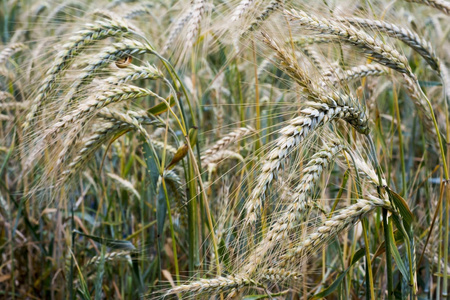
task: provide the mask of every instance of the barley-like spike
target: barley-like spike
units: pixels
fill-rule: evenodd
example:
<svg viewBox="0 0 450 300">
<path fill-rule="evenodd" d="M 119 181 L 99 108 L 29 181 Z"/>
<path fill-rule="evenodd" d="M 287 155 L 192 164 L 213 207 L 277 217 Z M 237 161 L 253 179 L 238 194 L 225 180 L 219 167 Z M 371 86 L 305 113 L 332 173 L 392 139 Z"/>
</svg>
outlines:
<svg viewBox="0 0 450 300">
<path fill-rule="evenodd" d="M 128 191 L 132 194 L 135 195 L 138 200 L 142 199 L 139 193 L 134 187 L 132 183 L 125 179 L 113 173 L 107 173 L 108 177 L 109 177 L 119 184 L 119 186 Z"/>
<path fill-rule="evenodd" d="M 118 59 L 130 56 L 137 54 L 150 53 L 154 53 L 154 49 L 149 45 L 134 40 L 126 39 L 121 42 L 114 44 L 112 47 L 108 47 L 93 60 L 89 64 L 84 70 L 84 73 L 79 77 L 77 85 L 76 83 L 72 89 L 72 93 L 69 102 L 73 100 L 77 92 L 79 92 L 81 87 L 91 82 L 94 78 L 96 73 L 100 70 L 107 64 L 113 61 L 117 61 Z"/>
<path fill-rule="evenodd" d="M 114 115 L 121 119 L 113 123 L 109 123 L 104 127 L 102 127 L 92 136 L 85 142 L 83 148 L 79 151 L 77 155 L 68 166 L 68 169 L 62 172 L 63 177 L 59 182 L 64 182 L 68 180 L 76 171 L 82 167 L 82 166 L 96 150 L 99 147 L 106 141 L 110 139 L 116 135 L 116 134 L 126 132 L 130 130 L 137 130 L 143 135 L 146 140 L 150 142 L 151 139 L 147 132 L 142 126 L 140 122 L 135 118 L 125 114 L 119 115 Z"/>
<path fill-rule="evenodd" d="M 234 158 L 239 160 L 240 161 L 244 161 L 244 159 L 240 154 L 233 151 L 227 150 L 221 150 L 209 156 L 202 159 L 201 163 L 203 168 L 205 168 L 211 165 L 215 168 L 217 164 L 218 164 L 225 160 L 225 159 Z"/>
<path fill-rule="evenodd" d="M 352 25 L 361 27 L 366 28 L 375 29 L 381 32 L 386 34 L 391 37 L 395 38 L 403 42 L 410 47 L 425 59 L 426 62 L 439 74 L 441 73 L 440 68 L 440 63 L 431 44 L 426 39 L 422 38 L 416 33 L 406 28 L 397 26 L 397 25 L 383 21 L 358 18 L 339 18 L 338 20 L 343 22 L 347 22 Z"/>
<path fill-rule="evenodd" d="M 74 158 L 68 166 L 62 173 L 62 178 L 59 179 L 59 183 L 63 183 L 70 179 L 85 163 L 92 155 L 101 145 L 115 136 L 120 133 L 128 131 L 132 128 L 124 123 L 106 123 L 96 130 L 94 134 L 87 139 L 84 143 L 83 147 Z"/>
<path fill-rule="evenodd" d="M 27 109 L 29 105 L 29 101 L 26 101 L 22 102 L 14 102 L 0 103 L 0 110 L 17 109 Z M 0 93 L 0 101 L 2 96 Z"/>
<path fill-rule="evenodd" d="M 406 0 L 404 1 L 411 2 L 412 2 L 426 5 L 437 9 L 447 15 L 450 15 L 450 4 L 448 1 L 442 0 Z"/>
<path fill-rule="evenodd" d="M 317 52 L 309 46 L 303 46 L 301 50 L 310 60 L 315 67 L 316 67 L 319 72 L 323 72 L 324 70 L 324 68 L 322 64 L 323 59 L 321 59 L 321 58 Z"/>
<path fill-rule="evenodd" d="M 127 12 L 124 16 L 125 19 L 133 19 L 140 16 L 145 15 L 151 15 L 151 10 L 147 7 L 143 6 L 140 6 L 136 7 Z"/>
<path fill-rule="evenodd" d="M 329 36 L 324 36 L 320 35 L 322 36 L 310 36 L 296 37 L 291 41 L 296 45 L 300 45 L 298 46 L 302 47 L 315 44 L 322 44 L 338 42 L 340 40 L 336 38 L 337 37 L 331 35 Z M 286 43 L 291 43 L 291 42 L 290 38 Z"/>
<path fill-rule="evenodd" d="M 283 281 L 288 279 L 292 279 L 296 280 L 304 276 L 302 275 L 304 274 L 297 272 L 293 271 L 289 271 L 285 269 L 281 268 L 268 268 L 264 273 L 264 278 L 272 282 L 278 282 Z"/>
<path fill-rule="evenodd" d="M 106 262 L 110 262 L 123 259 L 130 260 L 131 260 L 130 252 L 128 251 L 119 251 L 117 252 L 105 253 L 103 257 L 104 261 Z M 87 265 L 97 265 L 101 262 L 102 256 L 98 255 L 91 258 L 86 264 Z"/>
</svg>

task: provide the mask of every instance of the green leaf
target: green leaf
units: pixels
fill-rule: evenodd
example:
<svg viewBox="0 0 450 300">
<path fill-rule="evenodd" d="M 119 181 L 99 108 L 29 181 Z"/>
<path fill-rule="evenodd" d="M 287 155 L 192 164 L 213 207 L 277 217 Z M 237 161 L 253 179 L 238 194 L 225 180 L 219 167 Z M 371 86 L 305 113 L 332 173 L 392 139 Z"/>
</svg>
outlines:
<svg viewBox="0 0 450 300">
<path fill-rule="evenodd" d="M 419 83 L 421 87 L 429 87 L 438 86 L 442 86 L 442 83 L 438 81 L 425 81 L 419 80 Z"/>
<path fill-rule="evenodd" d="M 161 102 L 163 103 L 160 103 L 147 110 L 147 112 L 155 116 L 159 115 L 167 111 L 169 107 L 167 105 L 165 102 Z M 175 100 L 173 96 L 170 96 L 168 100 L 169 106 L 172 107 L 176 104 Z"/>
<path fill-rule="evenodd" d="M 394 204 L 402 218 L 405 223 L 406 227 L 410 227 L 411 224 L 413 220 L 413 215 L 405 199 L 393 191 L 389 189 L 387 189 L 387 191 L 391 200 Z"/>
<path fill-rule="evenodd" d="M 391 250 L 392 255 L 398 267 L 398 268 L 404 277 L 409 279 L 409 273 L 396 246 L 395 239 L 393 231 L 393 227 L 391 222 L 389 222 L 389 227 L 388 225 L 390 239 L 392 242 L 389 246 Z"/>
<path fill-rule="evenodd" d="M 197 127 L 193 127 L 189 129 L 189 140 L 192 147 L 194 147 L 195 144 L 196 146 L 197 141 L 198 129 Z"/>
<path fill-rule="evenodd" d="M 269 298 L 269 296 L 267 295 L 248 295 L 244 297 L 243 300 L 249 300 L 262 299 Z"/>
<path fill-rule="evenodd" d="M 365 256 L 365 248 L 361 248 L 354 254 L 350 265 L 345 271 L 340 274 L 337 278 L 331 285 L 321 292 L 312 296 L 310 299 L 311 300 L 322 298 L 326 297 L 336 290 L 352 266 L 363 257 Z"/>
<path fill-rule="evenodd" d="M 73 232 L 82 236 L 84 236 L 95 241 L 96 242 L 116 250 L 134 250 L 136 249 L 134 245 L 129 241 L 111 239 L 101 238 L 101 237 L 85 234 L 77 230 L 74 230 Z"/>
</svg>

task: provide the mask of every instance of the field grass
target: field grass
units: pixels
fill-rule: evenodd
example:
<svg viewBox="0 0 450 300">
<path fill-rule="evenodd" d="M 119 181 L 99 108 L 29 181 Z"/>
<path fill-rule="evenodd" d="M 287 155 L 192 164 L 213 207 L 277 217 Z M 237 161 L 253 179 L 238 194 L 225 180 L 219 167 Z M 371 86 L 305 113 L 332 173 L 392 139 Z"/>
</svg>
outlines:
<svg viewBox="0 0 450 300">
<path fill-rule="evenodd" d="M 285 0 L 166 0 L 62 1 L 1 0 L 0 19 L 0 299 L 424 299 L 449 299 L 450 128 L 449 109 L 450 85 L 450 2 L 443 0 L 325 0 L 321 1 Z"/>
</svg>

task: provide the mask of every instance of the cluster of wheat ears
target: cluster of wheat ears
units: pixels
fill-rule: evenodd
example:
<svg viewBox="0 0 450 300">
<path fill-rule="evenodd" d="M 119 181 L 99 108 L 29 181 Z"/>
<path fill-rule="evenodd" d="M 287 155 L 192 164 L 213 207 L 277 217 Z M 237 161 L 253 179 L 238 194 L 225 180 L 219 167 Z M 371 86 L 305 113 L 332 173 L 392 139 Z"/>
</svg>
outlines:
<svg viewBox="0 0 450 300">
<path fill-rule="evenodd" d="M 92 1 L 35 1 L 5 0 L 1 9 L 0 88 L 0 207 L 0 299 L 125 299 L 148 298 L 263 299 L 395 299 L 436 299 L 448 297 L 449 266 L 450 146 L 449 94 L 450 2 L 443 0 L 332 0 L 314 1 L 290 0 Z"/>
</svg>

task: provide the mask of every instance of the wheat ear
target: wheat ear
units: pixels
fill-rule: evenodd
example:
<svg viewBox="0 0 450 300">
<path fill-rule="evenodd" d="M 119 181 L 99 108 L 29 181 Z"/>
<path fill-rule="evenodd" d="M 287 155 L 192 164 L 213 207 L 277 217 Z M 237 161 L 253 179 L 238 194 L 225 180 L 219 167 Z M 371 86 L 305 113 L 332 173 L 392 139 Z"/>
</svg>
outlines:
<svg viewBox="0 0 450 300">
<path fill-rule="evenodd" d="M 248 28 L 241 33 L 241 37 L 245 37 L 251 32 L 253 32 L 260 28 L 264 21 L 269 18 L 272 14 L 274 12 L 282 5 L 282 0 L 272 0 L 264 9 L 258 17 L 252 22 Z"/>
<path fill-rule="evenodd" d="M 220 151 L 225 149 L 232 144 L 240 140 L 251 133 L 255 131 L 249 127 L 241 127 L 229 133 L 223 137 L 223 138 L 218 141 L 211 147 L 205 151 L 203 153 L 201 157 L 202 161 L 206 160 L 211 156 Z"/>
<path fill-rule="evenodd" d="M 329 78 L 330 83 L 335 86 L 337 86 L 341 83 L 348 82 L 359 79 L 365 77 L 378 76 L 382 76 L 388 74 L 388 69 L 382 66 L 375 64 L 367 64 L 365 65 L 361 65 L 350 68 L 352 69 L 347 70 L 342 74 L 336 75 L 331 72 L 327 72 L 323 74 L 323 76 Z"/>
<path fill-rule="evenodd" d="M 110 262 L 123 259 L 130 260 L 131 260 L 130 253 L 129 251 L 119 251 L 117 252 L 113 252 L 104 254 L 103 259 L 106 262 Z M 85 264 L 88 265 L 98 265 L 101 261 L 102 260 L 102 256 L 94 256 Z"/>
<path fill-rule="evenodd" d="M 27 47 L 22 43 L 14 43 L 9 45 L 0 52 L 0 65 L 6 62 L 7 59 L 16 53 L 22 50 Z"/>
<path fill-rule="evenodd" d="M 426 62 L 439 74 L 441 73 L 440 68 L 440 63 L 431 44 L 426 39 L 422 38 L 416 33 L 406 28 L 397 26 L 397 25 L 383 21 L 366 19 L 358 18 L 341 18 L 337 20 L 344 22 L 347 22 L 352 25 L 357 26 L 364 28 L 375 29 L 381 32 L 386 34 L 391 37 L 395 38 L 403 42 L 410 47 L 425 59 Z"/>
<path fill-rule="evenodd" d="M 301 259 L 309 255 L 314 251 L 318 249 L 331 238 L 337 235 L 352 226 L 362 217 L 377 208 L 382 207 L 391 210 L 393 210 L 389 201 L 369 196 L 369 200 L 358 199 L 356 203 L 349 206 L 341 210 L 330 218 L 322 223 L 322 225 L 315 229 L 315 231 L 302 240 L 285 254 L 280 257 L 279 267 L 284 268 L 289 263 L 291 263 L 298 259 Z"/>
<path fill-rule="evenodd" d="M 186 38 L 186 45 L 189 49 L 190 48 L 192 47 L 195 41 L 195 37 L 196 37 L 200 28 L 200 25 L 202 17 L 205 11 L 206 0 L 193 0 L 192 7 L 191 9 L 192 13 L 189 20 L 186 25 L 187 29 Z"/>
<path fill-rule="evenodd" d="M 150 90 L 131 85 L 122 85 L 118 87 L 104 87 L 102 91 L 93 97 L 89 98 L 78 106 L 73 112 L 63 117 L 50 128 L 45 135 L 46 136 L 54 134 L 67 127 L 68 125 L 89 117 L 93 115 L 96 111 L 113 103 L 117 103 L 123 101 L 130 100 L 146 96 L 151 96 L 160 97 Z"/>
<path fill-rule="evenodd" d="M 450 15 L 450 4 L 448 1 L 442 0 L 406 0 L 404 1 L 422 4 L 435 8 L 447 15 Z"/>
<path fill-rule="evenodd" d="M 127 82 L 142 79 L 149 79 L 153 80 L 160 79 L 164 77 L 163 73 L 157 68 L 148 64 L 143 66 L 138 66 L 131 64 L 125 69 L 127 70 L 120 71 L 114 74 L 114 76 L 106 79 L 106 83 L 119 85 Z"/>
<path fill-rule="evenodd" d="M 333 142 L 330 146 L 326 145 L 319 151 L 312 156 L 305 167 L 302 171 L 302 175 L 298 185 L 290 199 L 292 199 L 287 207 L 280 216 L 275 221 L 262 241 L 258 245 L 253 253 L 250 257 L 248 265 L 244 270 L 245 273 L 250 274 L 258 267 L 263 260 L 266 253 L 267 253 L 277 245 L 280 239 L 285 239 L 288 234 L 300 220 L 304 213 L 308 205 L 308 200 L 324 169 L 333 161 L 335 157 L 343 148 L 343 146 Z"/>
<path fill-rule="evenodd" d="M 346 26 L 343 24 L 338 22 L 332 21 L 309 14 L 303 11 L 291 10 L 292 11 L 285 10 L 285 14 L 302 27 L 322 33 L 329 34 L 339 37 L 343 41 L 349 43 L 360 49 L 375 61 L 399 72 L 408 74 L 410 77 L 415 78 L 415 77 L 410 68 L 406 57 L 393 48 L 377 39 L 370 36 L 365 32 L 357 29 L 351 26 Z"/>
<path fill-rule="evenodd" d="M 248 9 L 254 2 L 254 0 L 242 0 L 236 8 L 233 13 L 231 20 L 233 22 L 239 21 L 244 14 L 245 14 Z"/>
<path fill-rule="evenodd" d="M 165 44 L 164 43 L 163 49 L 160 53 L 166 53 L 173 44 L 174 44 L 175 40 L 189 20 L 191 19 L 192 15 L 192 10 L 189 10 L 184 13 L 172 27 L 171 29 L 168 37 Z"/>
<path fill-rule="evenodd" d="M 225 277 L 221 276 L 211 279 L 202 279 L 190 283 L 185 285 L 181 285 L 173 288 L 167 291 L 166 295 L 189 292 L 193 292 L 197 294 L 209 292 L 217 293 L 224 292 L 228 290 L 237 290 L 246 286 L 259 286 L 261 285 L 251 279 L 245 277 L 229 275 Z"/>
<path fill-rule="evenodd" d="M 360 132 L 364 134 L 368 134 L 368 121 L 363 111 L 353 105 L 349 99 L 341 98 L 339 102 L 331 101 L 324 103 L 308 102 L 309 105 L 300 111 L 300 115 L 289 122 L 289 125 L 281 129 L 282 136 L 277 139 L 275 147 L 267 154 L 265 163 L 263 164 L 261 172 L 257 180 L 257 184 L 252 193 L 246 207 L 248 222 L 254 222 L 258 211 L 267 188 L 271 182 L 284 161 L 290 153 L 296 147 L 308 136 L 318 128 L 335 119 L 343 119 L 353 126 Z"/>
<path fill-rule="evenodd" d="M 75 174 L 101 145 L 112 138 L 118 134 L 126 132 L 132 129 L 127 124 L 123 123 L 105 123 L 96 130 L 94 134 L 89 137 L 84 143 L 83 146 L 67 167 L 62 173 L 62 178 L 58 179 L 60 184 L 65 182 L 71 178 L 73 174 Z"/>
<path fill-rule="evenodd" d="M 79 81 L 73 87 L 69 99 L 69 103 L 75 98 L 76 93 L 80 91 L 81 87 L 91 82 L 94 78 L 97 72 L 103 68 L 104 66 L 113 61 L 117 61 L 119 59 L 137 54 L 154 53 L 154 49 L 149 45 L 134 40 L 126 39 L 121 42 L 115 44 L 111 47 L 106 48 L 103 52 L 97 55 L 95 59 L 91 61 L 77 81 Z"/>
<path fill-rule="evenodd" d="M 26 117 L 24 128 L 28 128 L 36 114 L 39 108 L 48 96 L 49 93 L 53 88 L 57 82 L 58 76 L 61 76 L 61 73 L 70 66 L 74 59 L 76 57 L 88 46 L 93 44 L 97 41 L 104 39 L 108 37 L 121 35 L 129 31 L 127 24 L 122 22 L 119 20 L 107 20 L 103 21 L 98 21 L 94 24 L 88 24 L 84 29 L 80 31 L 74 36 L 70 38 L 70 42 L 63 45 L 61 50 L 58 54 L 52 66 L 47 72 L 45 78 L 41 84 L 36 96 L 33 101 L 30 111 Z"/>
</svg>

